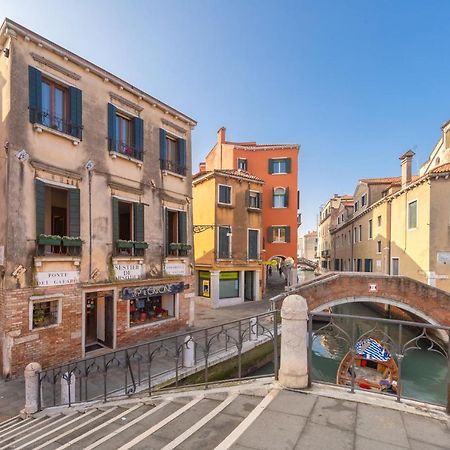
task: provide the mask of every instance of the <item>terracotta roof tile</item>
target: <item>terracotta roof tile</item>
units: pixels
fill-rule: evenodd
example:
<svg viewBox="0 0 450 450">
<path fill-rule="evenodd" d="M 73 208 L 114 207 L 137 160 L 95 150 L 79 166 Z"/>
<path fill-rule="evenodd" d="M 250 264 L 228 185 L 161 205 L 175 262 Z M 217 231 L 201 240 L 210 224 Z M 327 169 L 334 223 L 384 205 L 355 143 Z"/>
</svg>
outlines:
<svg viewBox="0 0 450 450">
<path fill-rule="evenodd" d="M 450 163 L 446 163 L 441 165 L 437 167 L 436 167 L 431 171 L 434 173 L 439 173 L 450 172 Z"/>
<path fill-rule="evenodd" d="M 384 178 L 375 178 L 361 179 L 358 181 L 363 182 L 369 184 L 389 184 L 401 182 L 401 177 L 386 177 Z"/>
<path fill-rule="evenodd" d="M 196 173 L 193 177 L 194 180 L 200 177 L 205 175 L 214 173 L 217 174 L 226 175 L 224 176 L 230 175 L 236 177 L 238 177 L 257 182 L 264 183 L 264 180 L 251 174 L 248 172 L 240 170 L 224 169 L 217 169 L 213 171 L 205 171 Z"/>
</svg>

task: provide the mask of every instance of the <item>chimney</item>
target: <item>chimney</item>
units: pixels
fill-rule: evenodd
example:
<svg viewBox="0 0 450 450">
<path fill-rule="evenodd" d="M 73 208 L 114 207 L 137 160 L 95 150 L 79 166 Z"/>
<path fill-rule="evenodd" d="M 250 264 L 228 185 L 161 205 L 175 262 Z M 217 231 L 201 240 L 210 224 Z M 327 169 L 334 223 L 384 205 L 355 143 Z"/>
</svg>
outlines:
<svg viewBox="0 0 450 450">
<path fill-rule="evenodd" d="M 200 162 L 199 165 L 199 171 L 200 173 L 205 172 L 206 172 L 206 162 Z"/>
<path fill-rule="evenodd" d="M 412 161 L 413 157 L 415 154 L 412 150 L 408 150 L 407 152 L 402 155 L 399 159 L 401 160 L 401 188 L 403 189 L 408 186 L 411 182 L 412 178 Z"/>
<path fill-rule="evenodd" d="M 221 127 L 218 131 L 217 134 L 218 144 L 221 144 L 225 142 L 226 134 L 226 129 L 225 127 Z"/>
</svg>

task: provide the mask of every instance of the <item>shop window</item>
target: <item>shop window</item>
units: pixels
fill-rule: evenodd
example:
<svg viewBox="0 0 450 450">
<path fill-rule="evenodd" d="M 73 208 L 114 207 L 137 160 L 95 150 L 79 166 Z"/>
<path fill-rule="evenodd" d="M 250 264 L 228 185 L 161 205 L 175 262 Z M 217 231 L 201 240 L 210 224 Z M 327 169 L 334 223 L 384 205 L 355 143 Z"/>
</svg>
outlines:
<svg viewBox="0 0 450 450">
<path fill-rule="evenodd" d="M 247 159 L 243 158 L 238 158 L 237 162 L 238 170 L 245 171 L 247 171 Z"/>
<path fill-rule="evenodd" d="M 232 298 L 239 297 L 239 272 L 221 272 L 219 276 L 219 298 L 223 299 L 224 298 Z"/>
<path fill-rule="evenodd" d="M 229 186 L 223 185 L 219 185 L 218 187 L 219 193 L 218 198 L 219 196 L 219 201 L 218 199 L 219 204 L 230 205 L 231 205 L 232 201 L 231 200 L 231 187 Z"/>
<path fill-rule="evenodd" d="M 130 300 L 129 311 L 130 327 L 138 326 L 169 319 L 175 317 L 175 296 L 171 295 L 163 295 L 165 296 L 151 297 L 146 297 Z"/>
<path fill-rule="evenodd" d="M 32 330 L 43 328 L 50 326 L 60 324 L 60 299 L 54 300 L 53 299 L 48 301 L 32 301 L 30 304 L 30 322 Z"/>
<path fill-rule="evenodd" d="M 186 256 L 192 247 L 187 244 L 187 216 L 185 211 L 178 211 L 166 209 L 165 212 L 165 229 L 166 255 L 179 256 Z"/>
<path fill-rule="evenodd" d="M 36 228 L 37 250 L 37 255 L 56 254 L 67 254 L 76 256 L 80 254 L 82 242 L 80 236 L 80 194 L 78 189 L 71 189 L 57 188 L 40 180 L 36 179 L 35 183 L 36 193 Z"/>
</svg>

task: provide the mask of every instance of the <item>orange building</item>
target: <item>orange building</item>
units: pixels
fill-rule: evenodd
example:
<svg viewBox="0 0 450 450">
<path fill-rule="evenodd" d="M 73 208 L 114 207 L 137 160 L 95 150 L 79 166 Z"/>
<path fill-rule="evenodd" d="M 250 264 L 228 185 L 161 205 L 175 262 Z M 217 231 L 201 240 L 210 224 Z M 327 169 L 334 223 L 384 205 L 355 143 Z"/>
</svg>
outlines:
<svg viewBox="0 0 450 450">
<path fill-rule="evenodd" d="M 206 157 L 205 163 L 201 163 L 201 170 L 234 169 L 248 172 L 264 180 L 262 216 L 263 238 L 263 260 L 267 261 L 277 257 L 285 258 L 290 257 L 297 261 L 297 228 L 300 223 L 298 181 L 298 164 L 299 144 L 258 144 L 254 142 L 231 142 L 226 140 L 226 129 L 222 127 L 218 132 L 217 141 Z"/>
</svg>

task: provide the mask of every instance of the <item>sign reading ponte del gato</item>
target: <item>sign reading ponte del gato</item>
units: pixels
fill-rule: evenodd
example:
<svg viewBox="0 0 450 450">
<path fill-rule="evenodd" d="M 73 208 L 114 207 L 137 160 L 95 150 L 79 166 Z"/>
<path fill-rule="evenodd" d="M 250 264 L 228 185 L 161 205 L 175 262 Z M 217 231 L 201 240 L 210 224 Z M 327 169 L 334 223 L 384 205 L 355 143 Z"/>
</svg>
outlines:
<svg viewBox="0 0 450 450">
<path fill-rule="evenodd" d="M 141 279 L 144 274 L 144 265 L 140 264 L 114 264 L 114 271 L 116 280 L 126 280 Z"/>
<path fill-rule="evenodd" d="M 74 284 L 79 282 L 79 271 L 65 271 L 63 272 L 36 272 L 36 282 L 38 286 L 54 286 L 61 285 Z"/>
<path fill-rule="evenodd" d="M 123 288 L 122 293 L 122 298 L 125 300 L 133 299 L 143 297 L 153 297 L 166 294 L 173 294 L 182 292 L 184 288 L 184 283 L 180 282 L 178 283 L 174 283 L 161 285 L 145 286 L 129 287 Z"/>
</svg>

